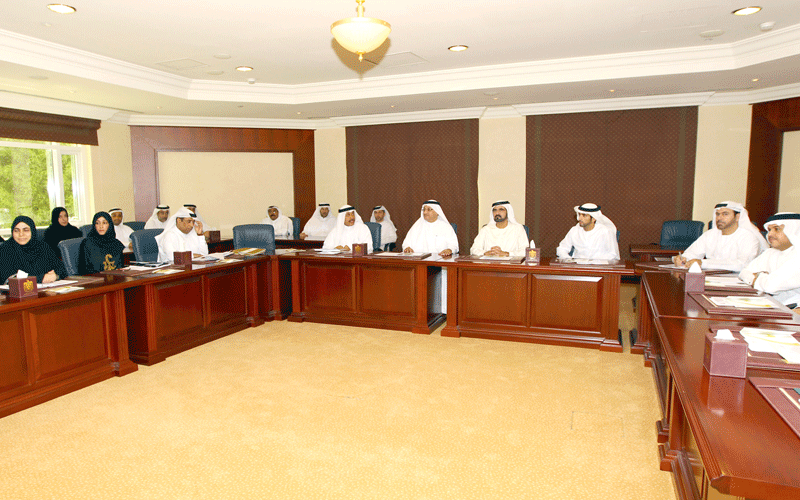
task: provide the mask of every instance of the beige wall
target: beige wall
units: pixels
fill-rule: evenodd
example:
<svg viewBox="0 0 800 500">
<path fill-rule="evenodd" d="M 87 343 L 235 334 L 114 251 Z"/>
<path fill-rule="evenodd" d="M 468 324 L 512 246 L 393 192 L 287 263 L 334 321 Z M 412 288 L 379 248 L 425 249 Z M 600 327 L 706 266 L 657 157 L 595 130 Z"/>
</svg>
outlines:
<svg viewBox="0 0 800 500">
<path fill-rule="evenodd" d="M 127 125 L 103 122 L 98 132 L 98 146 L 92 146 L 90 150 L 90 174 L 91 184 L 88 188 L 94 196 L 89 198 L 89 209 L 90 217 L 98 211 L 106 211 L 112 208 L 118 207 L 122 208 L 128 220 L 134 220 L 134 198 L 130 130 Z"/>
<path fill-rule="evenodd" d="M 314 139 L 315 143 L 315 186 L 317 203 L 330 203 L 331 209 L 335 212 L 338 208 L 347 203 L 346 139 L 345 128 L 337 128 L 333 129 L 322 129 L 315 131 Z"/>
<path fill-rule="evenodd" d="M 714 205 L 723 200 L 745 201 L 751 114 L 750 105 L 699 107 L 693 219 L 708 221 Z M 481 225 L 489 221 L 488 208 L 496 199 L 507 198 L 514 206 L 518 222 L 524 223 L 525 189 L 525 117 L 480 119 L 480 150 L 478 183 L 480 207 L 478 220 Z M 99 132 L 100 146 L 91 148 L 91 165 L 95 210 L 120 206 L 129 213 L 133 213 L 132 168 L 129 127 L 104 122 Z M 347 202 L 346 137 L 344 128 L 315 130 L 315 185 L 317 202 L 328 202 L 335 209 Z M 781 210 L 800 210 L 800 132 L 785 133 Z"/>
<path fill-rule="evenodd" d="M 721 201 L 729 200 L 745 203 L 751 120 L 751 105 L 736 105 L 734 106 L 708 106 L 699 108 L 698 119 L 698 133 L 695 172 L 694 201 L 693 219 L 705 222 L 710 220 L 714 206 Z"/>
<path fill-rule="evenodd" d="M 478 183 L 479 205 L 479 227 L 490 221 L 490 204 L 499 200 L 508 200 L 514 209 L 516 221 L 525 224 L 526 140 L 526 117 L 514 117 L 510 118 L 482 119 L 479 124 L 479 162 Z"/>
<path fill-rule="evenodd" d="M 779 197 L 779 211 L 785 211 L 796 212 L 800 211 L 800 131 L 784 132 L 781 172 L 781 179 Z"/>
</svg>

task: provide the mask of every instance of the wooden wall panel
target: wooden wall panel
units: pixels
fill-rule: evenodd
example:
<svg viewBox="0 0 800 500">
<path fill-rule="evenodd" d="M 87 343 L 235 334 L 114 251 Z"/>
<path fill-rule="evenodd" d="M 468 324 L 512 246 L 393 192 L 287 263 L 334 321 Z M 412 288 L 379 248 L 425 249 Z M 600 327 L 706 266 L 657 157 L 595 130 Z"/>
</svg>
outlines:
<svg viewBox="0 0 800 500">
<path fill-rule="evenodd" d="M 176 127 L 155 127 L 131 126 L 131 135 L 134 193 L 136 220 L 147 220 L 152 213 L 153 207 L 159 203 L 158 172 L 158 151 L 210 152 L 289 152 L 293 154 L 294 176 L 294 215 L 304 220 L 310 218 L 316 207 L 314 151 L 314 130 L 306 130 Z"/>
</svg>

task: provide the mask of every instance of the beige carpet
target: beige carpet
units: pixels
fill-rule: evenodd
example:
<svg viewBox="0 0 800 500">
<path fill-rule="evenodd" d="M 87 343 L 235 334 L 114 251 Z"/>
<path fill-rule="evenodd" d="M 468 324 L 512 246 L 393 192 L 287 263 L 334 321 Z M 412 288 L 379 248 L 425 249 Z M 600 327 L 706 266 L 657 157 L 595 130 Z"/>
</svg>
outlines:
<svg viewBox="0 0 800 500">
<path fill-rule="evenodd" d="M 674 499 L 671 475 L 658 469 L 655 425 L 659 413 L 651 375 L 640 356 L 531 344 L 414 335 L 410 333 L 282 322 L 275 322 L 239 333 L 170 358 L 125 377 L 106 381 L 0 420 L 0 499 L 256 499 L 260 498 L 397 499 L 527 498 L 539 499 Z"/>
</svg>

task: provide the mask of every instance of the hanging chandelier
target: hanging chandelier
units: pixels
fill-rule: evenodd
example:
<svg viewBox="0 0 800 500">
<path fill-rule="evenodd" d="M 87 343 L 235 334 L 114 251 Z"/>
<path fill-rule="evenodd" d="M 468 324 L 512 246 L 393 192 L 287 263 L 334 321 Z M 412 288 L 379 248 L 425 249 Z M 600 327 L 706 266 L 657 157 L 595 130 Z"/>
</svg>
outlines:
<svg viewBox="0 0 800 500">
<path fill-rule="evenodd" d="M 337 21 L 331 25 L 331 33 L 339 44 L 347 50 L 358 54 L 360 62 L 364 59 L 362 55 L 379 47 L 387 38 L 391 30 L 391 24 L 379 19 L 364 17 L 364 0 L 355 0 L 358 4 L 357 11 L 358 16 Z"/>
</svg>

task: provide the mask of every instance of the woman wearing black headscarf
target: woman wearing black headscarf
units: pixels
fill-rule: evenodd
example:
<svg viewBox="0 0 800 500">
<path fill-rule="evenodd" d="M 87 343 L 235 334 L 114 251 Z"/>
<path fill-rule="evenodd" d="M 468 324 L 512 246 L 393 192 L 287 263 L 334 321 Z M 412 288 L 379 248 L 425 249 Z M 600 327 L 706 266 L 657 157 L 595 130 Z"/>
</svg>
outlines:
<svg viewBox="0 0 800 500">
<path fill-rule="evenodd" d="M 58 243 L 63 240 L 84 237 L 79 228 L 74 226 L 69 223 L 69 216 L 67 210 L 62 207 L 56 207 L 51 214 L 51 224 L 45 231 L 43 239 L 51 248 L 57 256 L 60 256 L 60 251 L 58 247 Z"/>
<path fill-rule="evenodd" d="M 78 260 L 78 270 L 80 275 L 93 274 L 108 270 L 112 270 L 122 267 L 122 254 L 125 246 L 116 238 L 114 226 L 110 215 L 106 212 L 99 212 L 94 215 L 92 228 L 80 246 Z"/>
<path fill-rule="evenodd" d="M 19 269 L 31 276 L 36 276 L 38 283 L 49 283 L 65 277 L 67 273 L 63 264 L 48 245 L 38 239 L 34 221 L 26 216 L 17 216 L 12 223 L 12 237 L 0 246 L 0 283 L 5 283 L 9 277 L 16 274 Z"/>
</svg>

